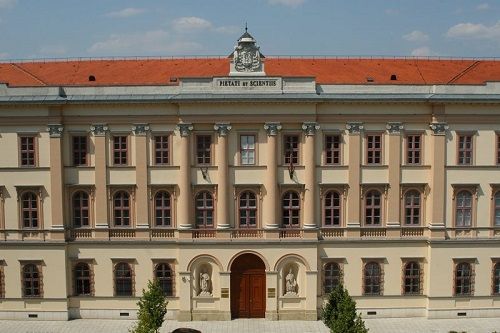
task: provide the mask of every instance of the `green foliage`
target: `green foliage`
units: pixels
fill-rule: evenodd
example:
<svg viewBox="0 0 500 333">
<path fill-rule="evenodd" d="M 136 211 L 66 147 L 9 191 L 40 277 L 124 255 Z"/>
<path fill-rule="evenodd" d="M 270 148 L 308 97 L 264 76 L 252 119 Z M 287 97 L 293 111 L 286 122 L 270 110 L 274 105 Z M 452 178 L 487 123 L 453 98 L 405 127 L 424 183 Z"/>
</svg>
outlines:
<svg viewBox="0 0 500 333">
<path fill-rule="evenodd" d="M 323 308 L 322 319 L 326 326 L 329 327 L 332 333 L 367 333 L 368 329 L 365 327 L 364 322 L 361 318 L 361 316 L 357 314 L 355 301 L 351 298 L 347 290 L 340 284 L 329 294 L 327 303 Z"/>
<path fill-rule="evenodd" d="M 139 306 L 138 315 L 138 321 L 134 327 L 128 332 L 133 333 L 157 333 L 164 321 L 164 317 L 167 311 L 166 307 L 168 302 L 166 300 L 159 282 L 155 280 L 154 282 L 148 281 L 147 291 L 143 289 L 143 295 L 137 304 Z"/>
</svg>

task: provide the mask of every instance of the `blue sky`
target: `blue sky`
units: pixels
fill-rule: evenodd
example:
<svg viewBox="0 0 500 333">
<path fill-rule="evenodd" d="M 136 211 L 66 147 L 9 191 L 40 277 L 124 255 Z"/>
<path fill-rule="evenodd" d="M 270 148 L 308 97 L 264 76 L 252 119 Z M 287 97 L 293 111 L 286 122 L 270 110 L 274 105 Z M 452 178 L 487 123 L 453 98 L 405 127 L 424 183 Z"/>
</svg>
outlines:
<svg viewBox="0 0 500 333">
<path fill-rule="evenodd" d="M 500 0 L 479 1 L 449 0 L 390 1 L 370 0 L 193 0 L 0 0 L 0 59 L 124 56 L 225 55 L 230 53 L 246 22 L 265 55 L 376 55 L 403 56 L 407 55 L 428 56 L 489 57 L 500 56 Z"/>
</svg>

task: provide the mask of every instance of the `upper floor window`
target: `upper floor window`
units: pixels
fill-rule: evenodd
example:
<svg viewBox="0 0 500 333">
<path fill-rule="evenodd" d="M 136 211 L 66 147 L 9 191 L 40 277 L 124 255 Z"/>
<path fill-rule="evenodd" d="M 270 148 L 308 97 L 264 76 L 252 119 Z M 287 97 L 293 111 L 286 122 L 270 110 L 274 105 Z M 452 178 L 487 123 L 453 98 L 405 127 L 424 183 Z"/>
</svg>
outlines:
<svg viewBox="0 0 500 333">
<path fill-rule="evenodd" d="M 115 265 L 114 277 L 115 287 L 115 296 L 133 296 L 133 277 L 132 270 L 129 264 L 124 262 L 120 262 Z"/>
<path fill-rule="evenodd" d="M 73 136 L 72 139 L 73 164 L 75 166 L 83 166 L 88 164 L 87 157 L 88 151 L 87 142 L 88 140 L 86 136 Z"/>
<path fill-rule="evenodd" d="M 20 166 L 26 166 L 31 167 L 36 166 L 36 138 L 33 136 L 22 136 L 19 138 L 20 142 Z"/>
<path fill-rule="evenodd" d="M 330 262 L 325 264 L 324 269 L 324 293 L 327 294 L 333 291 L 341 282 L 341 269 L 339 264 L 335 262 Z"/>
<path fill-rule="evenodd" d="M 170 155 L 169 136 L 167 135 L 162 135 L 158 136 L 154 136 L 154 164 L 157 165 L 168 165 L 170 162 L 169 157 L 170 159 Z"/>
<path fill-rule="evenodd" d="M 404 269 L 404 287 L 403 285 L 404 294 L 409 295 L 417 295 L 421 293 L 421 271 L 419 263 L 415 261 L 412 261 L 405 264 Z"/>
<path fill-rule="evenodd" d="M 381 295 L 381 288 L 382 274 L 380 264 L 376 262 L 369 262 L 365 264 L 364 271 L 364 280 L 363 278 L 364 283 L 363 294 L 366 295 Z"/>
<path fill-rule="evenodd" d="M 113 199 L 113 216 L 114 226 L 121 227 L 126 227 L 130 226 L 130 195 L 125 191 L 119 191 L 114 194 Z"/>
<path fill-rule="evenodd" d="M 472 284 L 473 286 L 472 279 L 473 275 L 472 268 L 471 264 L 467 262 L 461 262 L 456 264 L 455 271 L 455 295 L 460 296 L 465 296 L 472 295 Z"/>
<path fill-rule="evenodd" d="M 419 165 L 421 164 L 422 140 L 422 136 L 420 135 L 407 135 L 406 138 L 406 164 L 411 165 Z"/>
<path fill-rule="evenodd" d="M 404 198 L 404 215 L 405 213 L 404 220 L 406 225 L 419 225 L 421 220 L 421 197 L 420 193 L 416 190 L 410 190 L 405 193 Z"/>
<path fill-rule="evenodd" d="M 171 268 L 169 264 L 165 263 L 160 263 L 155 266 L 155 277 L 156 279 L 159 283 L 162 289 L 165 296 L 173 296 L 173 273 Z"/>
<path fill-rule="evenodd" d="M 341 135 L 325 135 L 325 165 L 341 165 Z"/>
<path fill-rule="evenodd" d="M 496 163 L 500 165 L 500 134 L 497 134 L 496 139 Z"/>
<path fill-rule="evenodd" d="M 337 227 L 341 225 L 341 195 L 336 191 L 328 191 L 324 198 L 324 226 L 329 227 L 335 226 Z"/>
<path fill-rule="evenodd" d="M 240 227 L 256 227 L 257 217 L 257 199 L 255 194 L 251 191 L 245 191 L 240 194 L 239 199 L 239 223 Z"/>
<path fill-rule="evenodd" d="M 91 272 L 89 264 L 82 262 L 75 264 L 74 271 L 74 291 L 75 295 L 79 296 L 86 295 L 88 296 L 92 294 L 91 285 Z"/>
<path fill-rule="evenodd" d="M 90 223 L 89 222 L 90 213 L 89 202 L 89 195 L 84 191 L 78 191 L 73 195 L 72 204 L 72 214 L 73 226 L 77 228 L 85 227 L 89 227 Z"/>
<path fill-rule="evenodd" d="M 300 227 L 300 198 L 298 193 L 294 191 L 288 191 L 284 193 L 282 200 L 282 227 L 289 228 L 297 227 L 296 228 Z"/>
<path fill-rule="evenodd" d="M 293 164 L 297 165 L 299 162 L 299 136 L 297 135 L 285 135 L 284 138 L 284 163 L 288 165 L 289 164 Z"/>
<path fill-rule="evenodd" d="M 197 194 L 195 199 L 196 219 L 196 228 L 213 228 L 214 224 L 214 202 L 213 197 L 211 193 L 207 191 L 202 191 Z"/>
<path fill-rule="evenodd" d="M 41 273 L 38 266 L 34 264 L 27 264 L 22 267 L 23 288 L 23 297 L 41 297 L 42 293 L 41 284 Z"/>
<path fill-rule="evenodd" d="M 472 193 L 466 190 L 462 190 L 456 194 L 455 203 L 455 227 L 470 227 L 472 224 L 472 208 L 473 200 Z"/>
<path fill-rule="evenodd" d="M 211 154 L 212 136 L 210 135 L 197 135 L 196 138 L 196 163 L 199 164 L 203 165 L 207 165 L 211 164 Z"/>
<path fill-rule="evenodd" d="M 499 295 L 500 293 L 500 262 L 497 262 L 493 267 L 493 294 L 495 295 Z"/>
<path fill-rule="evenodd" d="M 22 224 L 23 228 L 39 228 L 39 207 L 38 198 L 34 192 L 28 191 L 21 194 L 21 204 Z"/>
<path fill-rule="evenodd" d="M 113 164 L 116 165 L 127 165 L 128 161 L 128 137 L 126 136 L 113 136 Z"/>
<path fill-rule="evenodd" d="M 172 210 L 171 197 L 170 193 L 163 191 L 159 191 L 155 194 L 154 201 L 154 210 L 155 226 L 160 227 L 171 227 L 171 214 Z"/>
<path fill-rule="evenodd" d="M 494 196 L 494 226 L 498 227 L 499 225 L 500 227 L 500 191 L 497 191 Z"/>
<path fill-rule="evenodd" d="M 254 165 L 255 163 L 256 152 L 255 145 L 255 135 L 241 135 L 240 138 L 240 153 L 241 165 Z"/>
<path fill-rule="evenodd" d="M 381 193 L 376 190 L 371 190 L 366 193 L 365 200 L 365 225 L 371 225 L 369 226 L 377 225 L 381 225 L 382 217 L 382 202 Z"/>
<path fill-rule="evenodd" d="M 367 135 L 366 138 L 367 142 L 366 151 L 366 163 L 368 164 L 377 165 L 382 164 L 382 135 L 378 134 L 374 135 Z"/>
<path fill-rule="evenodd" d="M 472 135 L 459 135 L 458 138 L 458 156 L 457 163 L 460 165 L 472 165 L 473 161 L 473 139 Z"/>
</svg>

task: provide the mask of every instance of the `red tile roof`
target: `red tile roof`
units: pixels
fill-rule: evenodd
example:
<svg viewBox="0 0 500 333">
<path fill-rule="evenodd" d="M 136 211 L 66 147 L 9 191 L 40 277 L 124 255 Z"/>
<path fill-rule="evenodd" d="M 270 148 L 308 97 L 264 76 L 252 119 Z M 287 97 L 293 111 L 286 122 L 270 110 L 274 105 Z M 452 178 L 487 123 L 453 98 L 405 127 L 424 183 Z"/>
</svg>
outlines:
<svg viewBox="0 0 500 333">
<path fill-rule="evenodd" d="M 317 84 L 367 84 L 367 78 L 372 78 L 374 84 L 483 84 L 488 81 L 500 81 L 500 60 L 468 60 L 400 59 L 306 58 L 270 58 L 265 59 L 266 75 L 287 77 L 302 76 L 315 77 Z M 227 76 L 229 72 L 229 58 L 207 58 L 187 59 L 174 59 L 92 60 L 42 61 L 5 63 L 0 63 L 0 82 L 6 83 L 10 86 L 64 86 L 73 85 L 92 86 L 115 85 L 166 85 L 179 83 L 173 78 Z M 91 75 L 95 77 L 96 81 L 88 81 Z M 397 80 L 391 80 L 391 75 L 396 75 Z"/>
</svg>

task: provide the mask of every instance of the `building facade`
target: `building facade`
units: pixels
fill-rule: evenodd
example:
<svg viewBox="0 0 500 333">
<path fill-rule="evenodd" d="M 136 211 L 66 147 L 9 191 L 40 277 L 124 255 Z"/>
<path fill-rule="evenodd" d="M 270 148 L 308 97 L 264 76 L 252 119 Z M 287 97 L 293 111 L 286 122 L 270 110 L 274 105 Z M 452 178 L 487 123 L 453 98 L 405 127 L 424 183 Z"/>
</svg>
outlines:
<svg viewBox="0 0 500 333">
<path fill-rule="evenodd" d="M 500 61 L 409 59 L 264 58 L 251 35 L 244 33 L 230 58 L 36 61 L 0 63 L 0 163 L 0 318 L 32 319 L 105 318 L 134 318 L 137 301 L 149 280 L 158 279 L 168 298 L 168 317 L 183 320 L 228 320 L 232 318 L 317 319 L 328 292 L 340 282 L 348 288 L 364 317 L 424 317 L 435 318 L 500 316 L 500 83 Z"/>
</svg>

